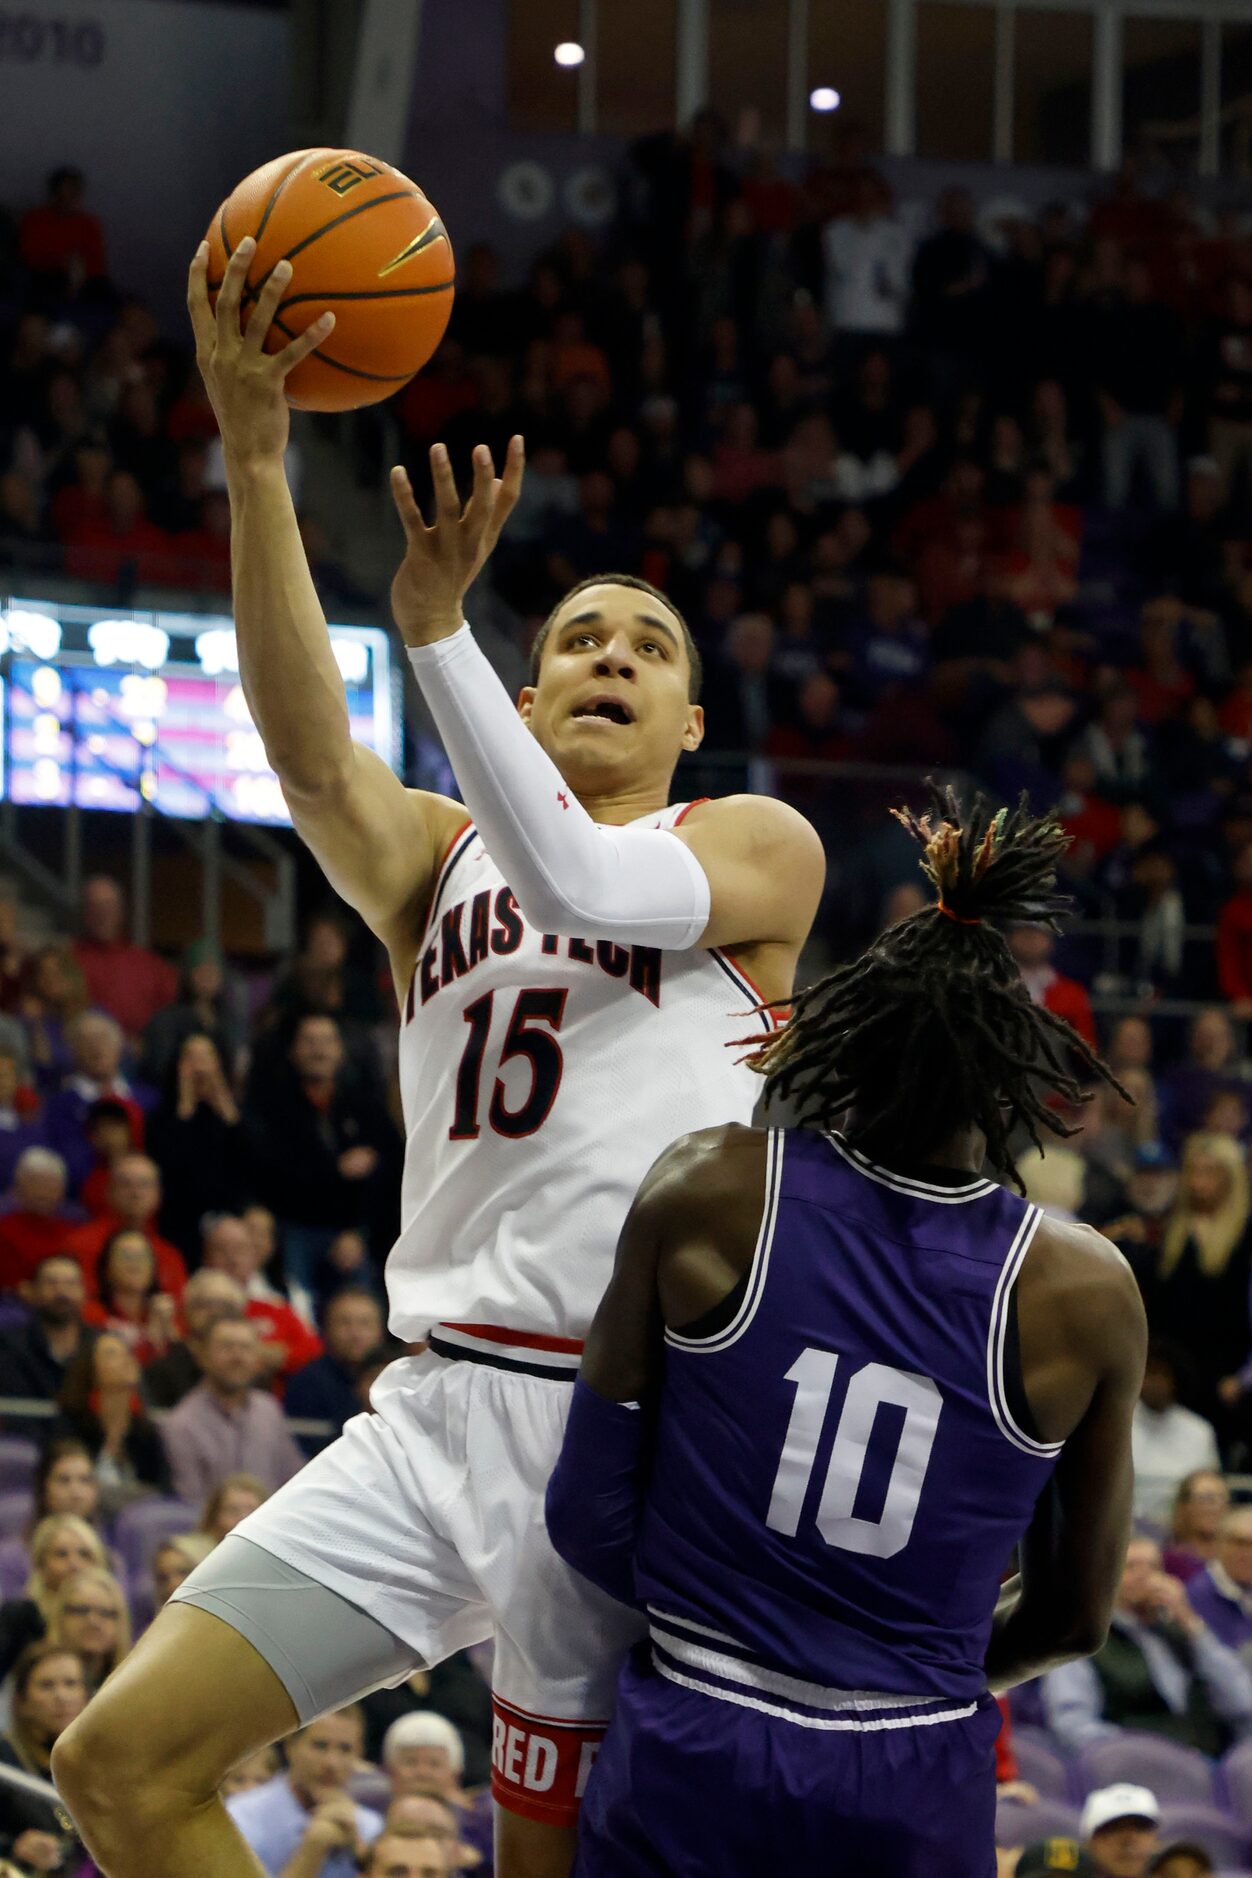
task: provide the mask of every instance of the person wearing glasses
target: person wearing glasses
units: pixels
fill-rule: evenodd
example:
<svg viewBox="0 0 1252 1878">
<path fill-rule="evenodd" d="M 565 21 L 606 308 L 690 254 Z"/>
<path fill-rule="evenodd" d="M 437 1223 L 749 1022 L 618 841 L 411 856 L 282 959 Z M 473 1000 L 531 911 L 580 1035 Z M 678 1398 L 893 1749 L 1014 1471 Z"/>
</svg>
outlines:
<svg viewBox="0 0 1252 1878">
<path fill-rule="evenodd" d="M 122 1587 L 111 1572 L 94 1567 L 76 1572 L 66 1579 L 53 1597 L 48 1620 L 48 1638 L 77 1653 L 92 1691 L 98 1688 L 128 1653 L 132 1642 L 130 1618 Z"/>
</svg>

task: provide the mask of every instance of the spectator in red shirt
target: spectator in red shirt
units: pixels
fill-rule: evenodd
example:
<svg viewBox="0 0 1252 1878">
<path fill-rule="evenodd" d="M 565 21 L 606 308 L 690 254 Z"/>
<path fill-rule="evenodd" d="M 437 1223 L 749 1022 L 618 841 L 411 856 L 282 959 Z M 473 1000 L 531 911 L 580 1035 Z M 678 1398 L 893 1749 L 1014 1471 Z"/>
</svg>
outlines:
<svg viewBox="0 0 1252 1878">
<path fill-rule="evenodd" d="M 850 746 L 848 730 L 842 709 L 840 686 L 825 671 L 815 671 L 802 681 L 797 696 L 796 713 L 793 721 L 775 726 L 766 744 L 766 753 L 773 757 L 837 762 L 846 759 Z"/>
<path fill-rule="evenodd" d="M 166 1352 L 174 1336 L 176 1308 L 173 1298 L 160 1290 L 153 1251 L 143 1231 L 124 1227 L 110 1235 L 96 1263 L 96 1297 L 88 1300 L 82 1313 L 85 1324 L 117 1334 L 143 1365 Z"/>
<path fill-rule="evenodd" d="M 1096 768 L 1089 755 L 1082 749 L 1074 749 L 1066 758 L 1062 768 L 1063 791 L 1057 806 L 1062 825 L 1072 844 L 1066 864 L 1072 870 L 1087 874 L 1117 845 L 1121 835 L 1121 813 L 1118 807 L 1098 793 Z"/>
<path fill-rule="evenodd" d="M 106 440 L 100 434 L 90 434 L 78 444 L 74 454 L 75 480 L 64 484 L 51 499 L 50 514 L 58 539 L 64 543 L 78 532 L 106 527 L 109 513 L 107 489 L 113 461 Z"/>
<path fill-rule="evenodd" d="M 1219 983 L 1224 997 L 1231 1003 L 1232 1015 L 1241 1018 L 1252 1016 L 1252 845 L 1242 849 L 1236 857 L 1233 866 L 1236 890 L 1223 906 L 1219 915 L 1216 948 Z"/>
<path fill-rule="evenodd" d="M 713 493 L 719 502 L 745 503 L 761 489 L 779 480 L 778 454 L 762 447 L 759 438 L 759 419 L 755 407 L 747 402 L 731 404 L 726 412 L 720 438 L 714 446 L 712 456 L 714 475 Z"/>
<path fill-rule="evenodd" d="M 158 1287 L 180 1303 L 187 1278 L 186 1266 L 179 1250 L 157 1232 L 154 1224 L 161 1202 L 160 1174 L 155 1162 L 141 1154 L 126 1154 L 115 1164 L 108 1190 L 109 1212 L 73 1231 L 65 1241 L 65 1249 L 77 1257 L 82 1266 L 90 1295 L 96 1295 L 96 1268 L 103 1250 L 115 1233 L 124 1227 L 143 1233 L 155 1257 Z"/>
<path fill-rule="evenodd" d="M 48 177 L 46 202 L 30 210 L 22 220 L 19 236 L 20 258 L 39 282 L 54 290 L 77 292 L 87 281 L 99 279 L 106 275 L 106 257 L 102 228 L 96 216 L 82 207 L 86 184 L 82 172 L 72 167 L 60 167 Z"/>
<path fill-rule="evenodd" d="M 1177 644 L 1182 611 L 1178 600 L 1165 596 L 1148 602 L 1143 609 L 1140 626 L 1142 663 L 1127 674 L 1127 681 L 1138 701 L 1138 720 L 1151 727 L 1177 715 L 1195 689 L 1195 679 L 1178 657 Z"/>
<path fill-rule="evenodd" d="M 230 541 L 231 530 L 229 501 L 225 491 L 210 491 L 202 498 L 198 526 L 177 533 L 173 542 L 179 583 L 194 589 L 227 592 L 231 586 Z"/>
<path fill-rule="evenodd" d="M 80 1215 L 64 1205 L 69 1177 L 63 1157 L 38 1145 L 27 1149 L 19 1158 L 15 1171 L 11 1209 L 0 1215 L 0 1290 L 11 1291 L 31 1279 L 41 1259 L 64 1249 Z"/>
<path fill-rule="evenodd" d="M 193 365 L 185 387 L 168 412 L 166 423 L 166 435 L 176 444 L 191 440 L 210 442 L 218 436 L 217 420 L 198 368 Z"/>
<path fill-rule="evenodd" d="M 112 1096 L 106 1096 L 90 1105 L 84 1121 L 84 1133 L 95 1163 L 80 1187 L 80 1202 L 91 1216 L 99 1216 L 108 1210 L 108 1190 L 115 1165 L 127 1152 L 143 1150 L 143 1117 L 138 1105 Z"/>
<path fill-rule="evenodd" d="M 1052 964 L 1056 936 L 1044 925 L 1028 923 L 1013 928 L 1007 935 L 1009 949 L 1018 964 L 1022 979 L 1033 1002 L 1070 1023 L 1079 1036 L 1093 1048 L 1098 1044 L 1090 1000 L 1085 988 L 1077 981 L 1058 972 Z"/>
<path fill-rule="evenodd" d="M 136 582 L 169 582 L 176 568 L 170 536 L 147 517 L 145 497 L 137 479 L 129 472 L 115 469 L 108 479 L 106 491 L 107 513 L 103 521 L 86 517 L 71 525 L 65 535 L 65 571 L 74 578 L 115 586 L 127 572 Z"/>
<path fill-rule="evenodd" d="M 1242 664 L 1237 673 L 1234 687 L 1224 699 L 1218 714 L 1220 727 L 1228 736 L 1252 742 L 1252 660 Z"/>
<path fill-rule="evenodd" d="M 266 1374 L 281 1383 L 323 1352 L 322 1340 L 303 1323 L 286 1301 L 263 1280 L 259 1267 L 264 1248 L 241 1218 L 222 1214 L 206 1218 L 202 1231 L 202 1269 L 224 1272 L 245 1290 L 247 1316 L 256 1322 L 261 1340 L 260 1351 Z"/>
<path fill-rule="evenodd" d="M 551 382 L 556 391 L 563 391 L 578 378 L 591 378 L 611 395 L 612 383 L 608 362 L 603 350 L 586 336 L 582 315 L 576 311 L 568 310 L 559 315 L 555 325 L 551 353 Z"/>
<path fill-rule="evenodd" d="M 464 348 L 455 340 L 445 339 L 430 366 L 413 380 L 399 400 L 399 416 L 405 436 L 419 446 L 441 435 L 454 417 L 474 406 L 477 395 L 475 380 L 466 367 Z"/>
<path fill-rule="evenodd" d="M 81 907 L 81 933 L 74 943 L 74 956 L 83 974 L 90 1000 L 115 1017 L 129 1036 L 138 1038 L 157 1011 L 172 1002 L 178 990 L 176 969 L 150 950 L 131 942 L 126 936 L 126 908 L 122 889 L 114 879 L 98 874 L 84 882 Z"/>
</svg>

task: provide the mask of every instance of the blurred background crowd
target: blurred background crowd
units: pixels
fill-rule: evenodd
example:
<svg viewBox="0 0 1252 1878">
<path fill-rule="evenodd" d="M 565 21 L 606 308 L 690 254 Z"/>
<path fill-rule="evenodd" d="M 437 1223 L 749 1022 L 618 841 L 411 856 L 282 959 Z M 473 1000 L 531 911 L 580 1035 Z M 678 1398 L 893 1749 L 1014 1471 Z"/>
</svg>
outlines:
<svg viewBox="0 0 1252 1878">
<path fill-rule="evenodd" d="M 704 110 L 685 129 L 639 140 L 623 158 L 617 219 L 597 238 L 574 226 L 517 271 L 481 242 L 462 251 L 453 324 L 434 361 L 387 411 L 298 432 L 289 467 L 314 577 L 333 619 L 382 621 L 390 537 L 337 536 L 310 465 L 329 437 L 350 483 L 372 489 L 397 447 L 422 490 L 427 445 L 442 438 L 463 474 L 472 445 L 526 435 L 528 480 L 480 601 L 505 676 L 518 679 L 537 626 L 570 583 L 611 568 L 661 585 L 688 618 L 706 663 L 707 746 L 677 779 L 682 795 L 746 785 L 788 794 L 826 836 L 831 883 L 806 971 L 920 906 L 924 891 L 881 814 L 904 772 L 933 771 L 1059 812 L 1072 837 L 1066 876 L 1079 916 L 1065 937 L 1024 926 L 1010 940 L 1030 992 L 1104 1049 L 1120 1083 L 1066 1114 L 1068 1140 L 1018 1162 L 1028 1193 L 1055 1214 L 1094 1222 L 1123 1248 L 1141 1281 L 1156 1341 L 1135 1426 L 1137 1525 L 1109 1646 L 1015 1697 L 1001 1746 L 1004 1870 L 1056 1870 L 1018 1847 L 1072 1831 L 1105 1878 L 1241 1869 L 1252 1833 L 1252 1060 L 1252 243 L 1247 222 L 1128 158 L 1118 174 L 1043 206 L 953 188 L 906 201 L 859 150 L 786 171 Z M 46 1774 L 50 1743 L 195 1561 L 356 1412 L 388 1359 L 381 1267 L 395 1227 L 401 1142 L 393 1082 L 393 994 L 378 954 L 357 925 L 310 896 L 298 951 L 258 972 L 202 943 L 171 960 L 132 940 L 122 886 L 99 874 L 85 881 L 74 931 L 32 939 L 21 904 L 0 902 L 0 1763 Z M 186 343 L 114 278 L 87 177 L 62 168 L 41 200 L 0 214 L 0 583 L 61 579 L 119 607 L 163 589 L 221 606 L 229 587 L 229 514 L 214 421 Z M 488 1661 L 466 1655 L 305 1731 L 286 1752 L 237 1769 L 233 1807 L 267 1870 L 418 1877 L 490 1865 Z M 53 1803 L 0 1780 L 0 1851 L 19 1872 L 92 1870 Z M 418 718 L 405 753 L 411 780 L 449 780 Z"/>
</svg>

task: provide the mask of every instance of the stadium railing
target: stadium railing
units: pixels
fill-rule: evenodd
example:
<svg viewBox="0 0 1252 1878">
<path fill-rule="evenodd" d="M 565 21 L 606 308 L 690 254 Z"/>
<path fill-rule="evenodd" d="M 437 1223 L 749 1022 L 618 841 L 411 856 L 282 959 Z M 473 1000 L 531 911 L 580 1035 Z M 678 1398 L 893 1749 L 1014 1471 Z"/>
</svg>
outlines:
<svg viewBox="0 0 1252 1878">
<path fill-rule="evenodd" d="M 38 1398 L 0 1396 L 0 1429 L 7 1420 L 34 1421 L 51 1420 L 60 1413 L 57 1403 Z M 333 1437 L 339 1433 L 338 1425 L 329 1421 L 313 1418 L 285 1417 L 286 1426 L 293 1435 L 305 1435 L 313 1437 Z M 150 1409 L 149 1414 L 159 1425 L 170 1411 L 162 1409 Z"/>
</svg>

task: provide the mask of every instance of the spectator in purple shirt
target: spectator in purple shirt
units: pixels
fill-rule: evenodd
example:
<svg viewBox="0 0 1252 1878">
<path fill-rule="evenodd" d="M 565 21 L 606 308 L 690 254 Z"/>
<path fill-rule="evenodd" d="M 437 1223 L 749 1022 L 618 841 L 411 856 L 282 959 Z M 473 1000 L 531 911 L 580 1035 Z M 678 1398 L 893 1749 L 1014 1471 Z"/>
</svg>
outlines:
<svg viewBox="0 0 1252 1878">
<path fill-rule="evenodd" d="M 1221 1008 L 1213 1006 L 1200 1012 L 1192 1024 L 1187 1059 L 1166 1071 L 1159 1081 L 1164 1136 L 1175 1147 L 1201 1127 L 1214 1096 L 1240 1087 L 1237 1042 L 1229 1018 Z"/>
<path fill-rule="evenodd" d="M 86 1132 L 87 1115 L 98 1101 L 109 1096 L 129 1107 L 136 1103 L 141 1110 L 152 1105 L 152 1092 L 133 1085 L 121 1071 L 126 1039 L 119 1023 L 101 1011 L 86 1011 L 74 1020 L 66 1033 L 74 1068 L 47 1102 L 43 1118 L 45 1139 L 66 1161 L 74 1191 L 93 1169 L 94 1157 Z"/>
<path fill-rule="evenodd" d="M 1219 1530 L 1216 1555 L 1188 1584 L 1188 1596 L 1192 1607 L 1227 1648 L 1242 1652 L 1252 1641 L 1252 1504 L 1232 1506 L 1224 1516 Z"/>
<path fill-rule="evenodd" d="M 221 1317 L 206 1329 L 199 1355 L 205 1378 L 167 1416 L 162 1430 L 177 1498 L 198 1505 L 227 1473 L 247 1472 L 257 1476 L 271 1492 L 298 1471 L 303 1461 L 274 1397 L 252 1386 L 261 1366 L 257 1327 L 247 1318 Z"/>
</svg>

